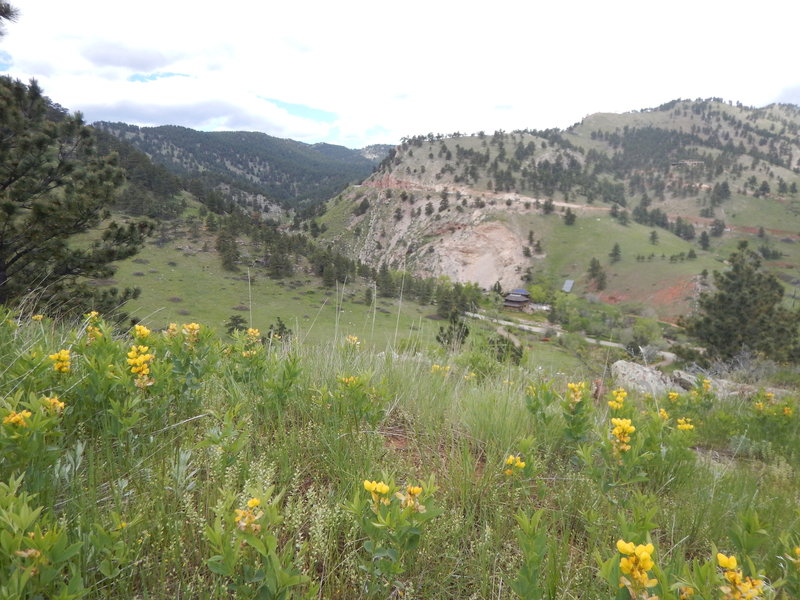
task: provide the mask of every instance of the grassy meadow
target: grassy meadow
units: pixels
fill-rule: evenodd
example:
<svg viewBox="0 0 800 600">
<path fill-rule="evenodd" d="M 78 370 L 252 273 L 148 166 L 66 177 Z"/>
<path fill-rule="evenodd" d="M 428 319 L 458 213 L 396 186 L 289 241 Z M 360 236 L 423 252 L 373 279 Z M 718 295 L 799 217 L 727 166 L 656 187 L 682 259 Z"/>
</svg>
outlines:
<svg viewBox="0 0 800 600">
<path fill-rule="evenodd" d="M 662 397 L 638 396 L 620 389 L 598 392 L 571 372 L 555 373 L 488 360 L 476 371 L 467 351 L 373 352 L 370 340 L 343 327 L 320 343 L 248 329 L 228 338 L 202 323 L 180 319 L 158 331 L 140 325 L 128 331 L 115 330 L 94 313 L 77 323 L 55 323 L 46 316 L 5 314 L 0 324 L 3 396 L 0 409 L 0 598 L 609 598 L 797 598 L 800 594 L 800 494 L 797 399 L 762 391 L 747 396 L 723 397 L 705 380 L 694 390 Z"/>
</svg>

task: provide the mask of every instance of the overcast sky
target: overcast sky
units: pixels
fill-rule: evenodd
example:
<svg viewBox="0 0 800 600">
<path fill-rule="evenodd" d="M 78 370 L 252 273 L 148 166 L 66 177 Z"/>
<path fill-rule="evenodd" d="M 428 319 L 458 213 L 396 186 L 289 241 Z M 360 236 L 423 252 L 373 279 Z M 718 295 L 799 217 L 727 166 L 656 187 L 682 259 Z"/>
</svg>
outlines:
<svg viewBox="0 0 800 600">
<path fill-rule="evenodd" d="M 48 96 L 69 110 L 82 110 L 87 121 L 105 120 L 147 125 L 176 124 L 203 130 L 252 130 L 311 143 L 324 141 L 354 148 L 373 143 L 397 143 L 403 135 L 565 127 L 594 112 L 622 112 L 655 106 L 676 98 L 720 97 L 755 107 L 778 101 L 800 104 L 800 70 L 797 66 L 800 4 L 797 0 L 764 0 L 754 3 L 685 0 L 667 1 L 567 0 L 504 2 L 396 1 L 329 1 L 173 0 L 118 2 L 111 0 L 11 0 L 21 13 L 0 41 L 0 70 L 22 80 L 36 78 Z"/>
</svg>

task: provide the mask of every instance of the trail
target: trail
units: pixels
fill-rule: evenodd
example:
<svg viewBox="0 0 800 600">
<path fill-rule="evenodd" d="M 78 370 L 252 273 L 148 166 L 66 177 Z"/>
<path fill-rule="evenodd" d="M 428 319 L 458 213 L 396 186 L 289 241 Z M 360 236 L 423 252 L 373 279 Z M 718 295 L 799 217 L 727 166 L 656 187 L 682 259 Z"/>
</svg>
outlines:
<svg viewBox="0 0 800 600">
<path fill-rule="evenodd" d="M 465 316 L 479 320 L 486 321 L 498 325 L 497 333 L 506 337 L 516 344 L 521 346 L 521 342 L 512 334 L 503 330 L 504 327 L 509 327 L 532 333 L 544 334 L 549 331 L 555 331 L 556 337 L 561 337 L 565 332 L 556 326 L 551 325 L 547 327 L 534 326 L 501 319 L 493 318 L 477 313 L 465 312 Z M 627 348 L 623 344 L 584 336 L 583 339 L 588 343 L 604 347 L 624 349 Z M 670 365 L 677 359 L 674 353 L 666 351 L 657 351 L 662 361 L 650 366 L 657 367 L 661 367 Z"/>
</svg>

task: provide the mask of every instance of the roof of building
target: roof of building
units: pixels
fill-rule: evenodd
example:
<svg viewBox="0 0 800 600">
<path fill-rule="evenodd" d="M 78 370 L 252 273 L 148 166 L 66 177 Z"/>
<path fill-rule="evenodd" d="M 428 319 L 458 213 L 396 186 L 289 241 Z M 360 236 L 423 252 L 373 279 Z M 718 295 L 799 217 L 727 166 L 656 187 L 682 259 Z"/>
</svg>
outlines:
<svg viewBox="0 0 800 600">
<path fill-rule="evenodd" d="M 567 293 L 571 292 L 572 289 L 574 284 L 574 280 L 568 279 L 564 282 L 562 289 L 562 291 L 566 292 Z"/>
<path fill-rule="evenodd" d="M 529 302 L 530 300 L 528 297 L 513 293 L 506 295 L 505 300 L 507 302 Z"/>
</svg>

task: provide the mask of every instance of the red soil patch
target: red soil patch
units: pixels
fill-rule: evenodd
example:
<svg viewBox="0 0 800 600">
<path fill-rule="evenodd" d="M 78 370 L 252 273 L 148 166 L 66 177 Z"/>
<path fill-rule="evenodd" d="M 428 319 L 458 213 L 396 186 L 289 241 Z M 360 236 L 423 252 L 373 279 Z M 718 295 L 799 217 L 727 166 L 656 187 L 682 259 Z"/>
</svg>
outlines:
<svg viewBox="0 0 800 600">
<path fill-rule="evenodd" d="M 628 298 L 628 296 L 620 294 L 600 294 L 599 296 L 602 301 L 606 303 L 613 304 L 617 304 L 626 301 Z"/>
<path fill-rule="evenodd" d="M 651 296 L 650 300 L 653 304 L 665 306 L 675 305 L 694 293 L 694 284 L 691 278 L 680 281 L 674 285 L 660 289 Z"/>
</svg>

